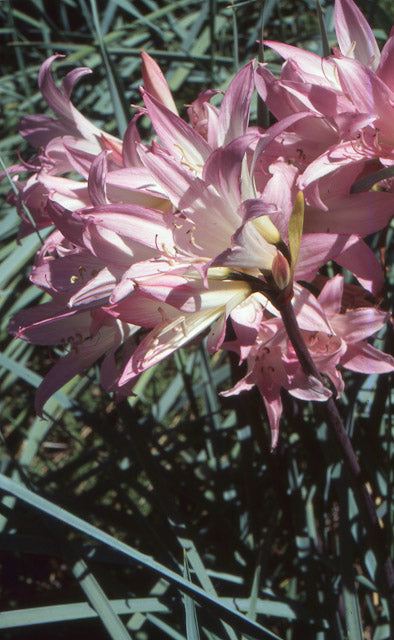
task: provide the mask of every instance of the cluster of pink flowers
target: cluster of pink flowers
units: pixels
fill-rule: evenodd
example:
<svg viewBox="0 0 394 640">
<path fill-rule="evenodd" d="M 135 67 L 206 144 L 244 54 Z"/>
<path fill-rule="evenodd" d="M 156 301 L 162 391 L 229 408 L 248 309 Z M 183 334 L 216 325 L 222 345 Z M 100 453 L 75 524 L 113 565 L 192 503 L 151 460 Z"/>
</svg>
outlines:
<svg viewBox="0 0 394 640">
<path fill-rule="evenodd" d="M 38 86 L 57 119 L 44 115 L 26 116 L 21 123 L 21 133 L 38 151 L 32 162 L 9 167 L 20 196 L 11 196 L 23 217 L 21 235 L 33 231 L 20 204 L 25 202 L 38 229 L 55 226 L 36 256 L 30 280 L 51 295 L 51 301 L 21 312 L 11 322 L 12 333 L 35 344 L 64 345 L 68 350 L 45 378 L 37 391 L 36 408 L 40 413 L 47 399 L 67 381 L 101 358 L 101 384 L 119 398 L 130 394 L 139 374 L 209 329 L 208 348 L 212 353 L 220 348 L 234 350 L 247 365 L 247 374 L 227 395 L 257 385 L 265 402 L 275 446 L 282 407 L 280 394 L 282 387 L 298 398 L 323 401 L 332 394 L 319 380 L 304 374 L 290 343 L 275 303 L 275 295 L 291 295 L 296 317 L 318 371 L 329 377 L 339 394 L 344 388 L 338 365 L 365 373 L 393 371 L 394 360 L 366 341 L 388 321 L 388 315 L 366 299 L 382 294 L 383 268 L 363 238 L 386 227 L 394 211 L 394 182 L 389 173 L 394 164 L 394 34 L 380 52 L 370 27 L 352 0 L 336 0 L 335 17 L 339 49 L 327 58 L 276 42 L 266 42 L 286 60 L 278 79 L 264 65 L 251 61 L 234 76 L 217 109 L 210 101 L 217 91 L 206 90 L 187 108 L 188 124 L 180 117 L 160 68 L 146 53 L 142 53 L 144 87 L 141 91 L 145 107 L 138 109 L 122 140 L 99 130 L 76 109 L 70 99 L 72 86 L 89 69 L 75 69 L 66 75 L 60 91 L 50 74 L 55 55 L 42 64 Z M 249 125 L 250 104 L 255 89 L 278 121 L 266 130 Z M 360 284 L 348 286 L 340 274 L 329 280 L 317 275 L 320 268 L 331 260 L 350 271 Z M 150 118 L 155 134 L 152 144 L 141 143 L 136 122 L 143 113 Z M 30 170 L 27 182 L 18 177 Z"/>
</svg>

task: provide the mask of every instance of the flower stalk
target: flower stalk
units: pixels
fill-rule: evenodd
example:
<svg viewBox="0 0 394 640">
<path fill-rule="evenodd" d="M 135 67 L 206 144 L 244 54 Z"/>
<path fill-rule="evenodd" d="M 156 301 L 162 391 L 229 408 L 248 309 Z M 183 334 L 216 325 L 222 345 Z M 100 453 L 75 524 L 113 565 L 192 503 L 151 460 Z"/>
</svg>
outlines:
<svg viewBox="0 0 394 640">
<path fill-rule="evenodd" d="M 394 567 L 387 546 L 387 542 L 379 522 L 372 497 L 364 482 L 361 468 L 349 437 L 346 431 L 334 399 L 330 397 L 326 402 L 320 403 L 322 412 L 332 437 L 335 441 L 340 454 L 361 515 L 362 520 L 368 535 L 371 548 L 377 558 L 377 573 L 376 578 L 382 592 L 387 599 L 390 616 L 391 627 L 394 627 Z M 284 301 L 280 295 L 277 305 L 289 338 L 295 351 L 305 375 L 313 377 L 323 384 L 323 379 L 315 365 L 299 328 L 291 301 Z"/>
</svg>

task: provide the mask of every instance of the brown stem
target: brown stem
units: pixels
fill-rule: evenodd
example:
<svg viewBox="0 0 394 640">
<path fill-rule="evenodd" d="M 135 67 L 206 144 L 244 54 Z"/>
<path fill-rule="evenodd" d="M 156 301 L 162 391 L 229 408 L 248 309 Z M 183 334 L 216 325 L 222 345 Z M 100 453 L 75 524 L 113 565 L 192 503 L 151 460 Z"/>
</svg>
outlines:
<svg viewBox="0 0 394 640">
<path fill-rule="evenodd" d="M 362 478 L 362 471 L 350 440 L 345 429 L 334 399 L 330 397 L 325 403 L 320 403 L 328 426 L 331 433 L 334 437 L 342 457 L 345 469 L 348 475 L 361 516 L 369 537 L 370 545 L 376 557 L 378 566 L 377 573 L 377 578 L 381 584 L 382 592 L 387 599 L 390 613 L 391 625 L 394 625 L 394 571 L 392 562 L 388 552 L 384 532 L 379 523 L 373 500 Z M 280 301 L 276 305 L 280 313 L 289 338 L 293 346 L 304 373 L 309 376 L 313 376 L 323 383 L 323 380 L 313 361 L 299 328 L 291 301 Z"/>
</svg>

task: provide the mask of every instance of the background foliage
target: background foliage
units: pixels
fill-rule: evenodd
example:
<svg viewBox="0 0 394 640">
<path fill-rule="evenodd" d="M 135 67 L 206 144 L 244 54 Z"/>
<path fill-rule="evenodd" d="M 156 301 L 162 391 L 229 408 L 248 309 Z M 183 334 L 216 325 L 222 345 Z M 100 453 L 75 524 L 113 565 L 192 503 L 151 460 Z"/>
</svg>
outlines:
<svg viewBox="0 0 394 640">
<path fill-rule="evenodd" d="M 270 435 L 259 393 L 224 399 L 217 394 L 242 375 L 237 363 L 219 353 L 209 359 L 203 346 L 194 345 L 140 376 L 134 397 L 118 406 L 99 389 L 96 369 L 71 381 L 47 403 L 44 420 L 33 414 L 34 391 L 57 355 L 51 350 L 10 339 L 6 332 L 9 319 L 17 310 L 44 300 L 42 293 L 28 282 L 29 268 L 40 241 L 36 234 L 17 242 L 18 215 L 4 200 L 10 184 L 1 182 L 0 237 L 0 358 L 1 482 L 6 494 L 0 505 L 0 541 L 2 593 L 1 634 L 8 639 L 85 637 L 150 639 L 230 639 L 278 637 L 286 640 L 342 638 L 384 640 L 390 638 L 386 603 L 375 586 L 375 560 L 341 466 L 322 419 L 309 405 L 285 396 L 285 416 L 278 448 L 270 454 Z M 42 0 L 1 0 L 0 154 L 5 165 L 17 162 L 17 149 L 25 160 L 32 154 L 16 133 L 20 116 L 44 110 L 36 79 L 41 61 L 56 52 L 68 56 L 55 66 L 63 76 L 63 66 L 87 65 L 95 72 L 77 85 L 72 99 L 82 112 L 108 131 L 122 133 L 132 113 L 131 104 L 139 103 L 140 68 L 139 49 L 144 48 L 162 65 L 180 108 L 207 87 L 224 88 L 234 70 L 256 55 L 262 24 L 265 35 L 320 52 L 319 28 L 313 0 L 269 0 L 264 4 L 252 1 L 229 5 L 228 1 L 64 0 L 56 4 Z M 350 375 L 340 408 L 393 549 L 393 496 L 394 452 L 389 379 Z M 394 17 L 390 2 L 358 2 L 375 28 L 375 34 L 385 40 Z M 323 6 L 330 44 L 335 42 L 332 5 Z M 386 242 L 388 256 L 392 232 L 374 241 L 377 248 Z M 265 52 L 273 70 L 281 68 L 273 53 Z M 380 336 L 389 352 L 393 335 Z"/>
</svg>

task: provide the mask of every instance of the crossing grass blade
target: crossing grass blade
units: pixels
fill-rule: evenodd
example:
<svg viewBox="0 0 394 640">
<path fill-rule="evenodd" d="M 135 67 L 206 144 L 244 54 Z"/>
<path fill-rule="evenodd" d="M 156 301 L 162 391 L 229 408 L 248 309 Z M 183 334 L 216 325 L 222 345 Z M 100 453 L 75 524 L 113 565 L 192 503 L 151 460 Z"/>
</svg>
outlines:
<svg viewBox="0 0 394 640">
<path fill-rule="evenodd" d="M 251 621 L 246 617 L 208 594 L 202 589 L 192 584 L 180 575 L 162 565 L 145 554 L 117 540 L 112 536 L 104 532 L 64 509 L 39 496 L 6 476 L 0 473 L 0 489 L 22 500 L 33 507 L 53 517 L 71 527 L 91 537 L 147 567 L 173 583 L 187 595 L 199 602 L 209 607 L 224 620 L 247 633 L 257 640 L 269 638 L 280 640 L 279 636 L 260 625 Z"/>
</svg>

